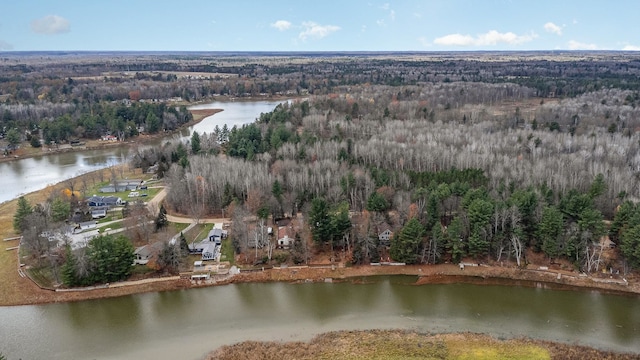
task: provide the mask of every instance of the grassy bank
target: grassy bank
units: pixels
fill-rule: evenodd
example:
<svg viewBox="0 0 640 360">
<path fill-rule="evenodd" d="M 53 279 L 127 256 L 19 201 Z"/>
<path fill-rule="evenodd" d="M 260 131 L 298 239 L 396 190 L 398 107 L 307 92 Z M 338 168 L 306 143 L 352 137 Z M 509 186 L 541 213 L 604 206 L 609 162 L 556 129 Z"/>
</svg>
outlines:
<svg viewBox="0 0 640 360">
<path fill-rule="evenodd" d="M 19 275 L 18 268 L 19 263 L 17 250 L 4 250 L 18 245 L 18 239 L 7 241 L 0 241 L 2 248 L 0 248 L 0 305 L 12 305 L 50 302 L 63 300 L 65 295 L 58 295 L 50 291 L 42 290 L 35 285 L 32 281 Z M 0 239 L 12 238 L 18 236 L 13 229 L 13 218 L 17 208 L 17 199 L 0 204 Z M 24 196 L 32 205 L 45 202 L 52 194 L 61 193 L 67 186 L 66 182 L 62 182 Z M 99 177 L 98 173 L 102 171 L 104 177 L 109 177 L 109 169 L 104 169 L 81 175 L 78 179 L 85 177 L 92 179 Z M 125 165 L 122 173 L 124 177 L 140 176 L 140 171 L 130 171 Z M 32 276 L 46 278 L 45 273 L 41 274 L 36 270 L 31 272 Z M 116 224 L 104 227 L 115 228 Z"/>
<path fill-rule="evenodd" d="M 206 360 L 265 359 L 307 359 L 311 360 L 338 359 L 350 360 L 379 359 L 391 360 L 400 359 L 438 359 L 447 360 L 484 359 L 488 360 L 513 359 L 535 360 L 552 359 L 582 360 L 599 359 L 639 359 L 638 355 L 616 353 L 579 346 L 525 339 L 499 340 L 488 336 L 468 333 L 458 334 L 440 334 L 434 335 L 398 330 L 373 330 L 371 331 L 354 331 L 334 332 L 320 335 L 308 342 L 259 342 L 249 341 L 219 348 L 207 356 Z"/>
</svg>

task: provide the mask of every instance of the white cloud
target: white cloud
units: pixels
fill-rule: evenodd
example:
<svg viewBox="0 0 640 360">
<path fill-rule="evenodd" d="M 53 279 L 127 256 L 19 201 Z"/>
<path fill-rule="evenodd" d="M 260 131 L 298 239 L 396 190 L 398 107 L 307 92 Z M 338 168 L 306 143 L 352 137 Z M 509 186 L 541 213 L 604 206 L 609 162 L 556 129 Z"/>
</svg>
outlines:
<svg viewBox="0 0 640 360">
<path fill-rule="evenodd" d="M 593 44 L 582 43 L 574 40 L 572 40 L 568 42 L 568 49 L 571 50 L 597 50 L 597 45 Z"/>
<path fill-rule="evenodd" d="M 13 49 L 13 45 L 9 43 L 2 40 L 0 40 L 0 51 L 5 50 L 11 50 Z"/>
<path fill-rule="evenodd" d="M 340 26 L 330 25 L 321 25 L 314 22 L 302 22 L 303 31 L 299 33 L 298 37 L 304 41 L 308 38 L 312 37 L 313 38 L 320 39 L 325 37 L 334 32 L 340 30 Z"/>
<path fill-rule="evenodd" d="M 422 14 L 420 13 L 415 12 L 414 14 L 413 12 L 413 15 L 414 17 L 419 19 L 422 18 Z"/>
<path fill-rule="evenodd" d="M 275 28 L 279 30 L 279 31 L 283 31 L 288 30 L 292 26 L 291 22 L 284 20 L 279 20 L 274 23 L 270 24 L 270 26 Z"/>
<path fill-rule="evenodd" d="M 469 35 L 457 34 L 451 34 L 435 39 L 434 43 L 439 45 L 454 46 L 485 46 L 502 44 L 515 45 L 531 41 L 537 37 L 537 34 L 533 33 L 525 35 L 517 35 L 511 32 L 501 33 L 495 30 L 492 30 L 484 34 L 480 34 L 475 37 Z"/>
<path fill-rule="evenodd" d="M 396 15 L 395 10 L 394 10 L 391 8 L 389 3 L 386 3 L 379 7 L 379 8 L 386 12 L 388 12 L 389 19 L 392 21 L 395 21 Z"/>
<path fill-rule="evenodd" d="M 640 46 L 630 45 L 625 45 L 622 50 L 625 51 L 640 51 Z"/>
<path fill-rule="evenodd" d="M 376 24 L 381 27 L 386 27 L 386 23 L 384 19 L 380 19 L 376 21 Z"/>
<path fill-rule="evenodd" d="M 31 30 L 36 33 L 43 34 L 57 34 L 66 33 L 70 31 L 70 24 L 68 20 L 60 16 L 56 15 L 47 15 L 45 17 L 33 20 L 31 23 Z"/>
<path fill-rule="evenodd" d="M 544 28 L 547 32 L 554 33 L 558 35 L 562 35 L 562 27 L 559 26 L 551 22 L 548 22 L 544 24 Z"/>
<path fill-rule="evenodd" d="M 469 35 L 455 34 L 451 34 L 435 39 L 434 42 L 436 44 L 442 45 L 446 45 L 467 46 L 474 45 L 474 38 Z"/>
</svg>

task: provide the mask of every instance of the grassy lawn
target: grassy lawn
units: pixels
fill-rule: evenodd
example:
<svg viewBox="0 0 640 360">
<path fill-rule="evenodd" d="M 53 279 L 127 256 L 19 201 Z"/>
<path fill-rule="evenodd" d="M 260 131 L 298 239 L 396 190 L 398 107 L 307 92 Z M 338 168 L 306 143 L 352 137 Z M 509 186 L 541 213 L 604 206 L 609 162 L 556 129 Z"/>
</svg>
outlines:
<svg viewBox="0 0 640 360">
<path fill-rule="evenodd" d="M 186 239 L 188 243 L 197 242 L 202 240 L 206 237 L 209 232 L 213 227 L 213 224 L 198 224 L 188 231 L 189 232 L 184 233 Z"/>
<path fill-rule="evenodd" d="M 42 287 L 49 288 L 53 288 L 55 282 L 53 273 L 52 268 L 47 266 L 41 267 L 33 267 L 27 270 L 28 273 L 33 280 Z"/>
<path fill-rule="evenodd" d="M 496 341 L 488 342 L 484 340 L 474 339 L 472 340 L 466 339 L 453 338 L 445 342 L 449 352 L 449 358 L 459 360 L 480 360 L 484 359 L 488 360 L 495 359 L 518 359 L 527 360 L 550 359 L 550 355 L 547 350 L 538 345 L 528 344 L 519 344 L 512 341 L 503 341 L 505 342 Z"/>
<path fill-rule="evenodd" d="M 131 276 L 137 276 L 135 275 L 142 276 L 155 272 L 156 271 L 150 268 L 145 265 L 136 265 L 132 267 Z"/>
<path fill-rule="evenodd" d="M 190 224 L 180 223 L 170 223 L 170 226 L 172 226 L 174 230 L 172 232 L 177 234 L 184 231 L 184 229 Z"/>
<path fill-rule="evenodd" d="M 116 220 L 120 220 L 123 219 L 121 210 L 111 210 L 113 211 L 109 211 L 105 217 L 97 220 L 98 225 L 99 224 L 104 223 Z"/>
<path fill-rule="evenodd" d="M 235 265 L 235 256 L 233 246 L 230 238 L 228 237 L 222 241 L 221 250 L 221 255 L 220 260 L 223 261 L 229 261 L 231 265 Z"/>
<path fill-rule="evenodd" d="M 141 195 L 146 194 L 146 196 L 129 197 L 130 191 L 123 191 L 112 193 L 103 193 L 99 192 L 100 188 L 110 185 L 106 182 L 97 185 L 93 192 L 88 193 L 93 194 L 100 196 L 113 196 L 121 198 L 124 201 L 129 201 L 140 200 L 146 202 L 150 200 L 158 194 L 162 189 L 158 188 L 149 188 L 145 190 L 136 190 Z"/>
<path fill-rule="evenodd" d="M 119 229 L 123 227 L 123 223 L 121 222 L 116 222 L 118 223 L 114 223 L 100 227 L 98 229 L 100 233 L 102 233 L 106 230 L 104 229 L 109 229 L 114 230 Z"/>
<path fill-rule="evenodd" d="M 190 254 L 189 255 L 185 257 L 183 263 L 182 261 L 182 266 L 181 270 L 186 271 L 191 271 L 194 269 L 193 266 L 194 262 L 202 260 L 202 255 Z"/>
</svg>

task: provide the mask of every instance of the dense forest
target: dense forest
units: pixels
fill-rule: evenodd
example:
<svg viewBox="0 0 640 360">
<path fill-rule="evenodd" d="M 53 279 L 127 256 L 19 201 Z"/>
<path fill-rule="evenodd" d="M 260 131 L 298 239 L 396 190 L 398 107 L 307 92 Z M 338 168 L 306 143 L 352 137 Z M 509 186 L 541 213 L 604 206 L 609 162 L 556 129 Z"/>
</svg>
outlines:
<svg viewBox="0 0 640 360">
<path fill-rule="evenodd" d="M 568 261 L 585 273 L 615 268 L 625 272 L 640 265 L 640 211 L 637 206 L 640 143 L 636 131 L 640 126 L 640 59 L 633 54 L 586 53 L 458 54 L 406 54 L 259 56 L 124 56 L 106 65 L 88 55 L 63 60 L 15 62 L 10 56 L 1 60 L 0 92 L 10 95 L 0 107 L 4 129 L 41 129 L 46 141 L 59 141 L 74 136 L 99 136 L 104 130 L 130 136 L 143 125 L 148 133 L 173 128 L 189 120 L 185 109 L 162 104 L 175 96 L 184 101 L 211 99 L 219 96 L 257 98 L 275 95 L 294 97 L 245 127 L 219 128 L 209 134 L 194 134 L 188 143 L 171 143 L 139 152 L 131 161 L 145 170 L 156 163 L 169 188 L 167 204 L 172 210 L 199 218 L 213 213 L 234 218 L 232 236 L 237 252 L 245 252 L 259 241 L 245 218 L 254 217 L 260 222 L 288 217 L 302 217 L 308 228 L 296 236 L 300 245 L 311 239 L 317 250 L 335 252 L 351 263 L 377 262 L 387 249 L 392 260 L 408 263 L 435 263 L 472 259 L 525 264 L 527 254 L 544 254 L 550 261 Z M 623 261 L 615 263 L 603 259 L 601 237 L 608 234 Z M 310 249 L 294 244 L 294 262 L 306 262 Z M 395 233 L 389 244 L 380 244 L 377 233 L 386 225 Z"/>
<path fill-rule="evenodd" d="M 159 55 L 114 54 L 106 63 L 102 54 L 58 54 L 51 56 L 3 54 L 0 60 L 0 135 L 4 136 L 15 127 L 21 135 L 25 130 L 30 134 L 40 128 L 45 130 L 42 138 L 46 141 L 66 141 L 69 137 L 96 138 L 107 132 L 125 137 L 133 136 L 142 125 L 152 132 L 164 129 L 170 130 L 184 122 L 186 113 L 161 104 L 154 106 L 147 104 L 130 114 L 119 105 L 130 102 L 200 101 L 218 96 L 241 97 L 328 95 L 343 92 L 345 88 L 366 84 L 398 87 L 412 85 L 419 89 L 437 84 L 438 99 L 428 99 L 430 105 L 458 109 L 465 106 L 493 104 L 506 98 L 575 98 L 578 102 L 562 109 L 547 108 L 542 121 L 556 122 L 555 115 L 563 118 L 564 125 L 572 126 L 581 121 L 583 113 L 603 112 L 610 119 L 609 126 L 623 128 L 630 125 L 626 120 L 629 111 L 612 112 L 598 99 L 580 98 L 580 95 L 611 89 L 633 90 L 628 96 L 618 100 L 634 108 L 639 99 L 640 81 L 640 60 L 629 54 L 598 52 L 579 53 L 563 52 L 551 53 L 534 52 L 530 53 L 478 53 L 464 54 L 432 53 L 332 54 L 250 55 L 173 54 Z M 489 94 L 481 89 L 489 85 L 493 89 Z"/>
<path fill-rule="evenodd" d="M 334 88 L 335 93 L 282 104 L 270 113 L 261 115 L 253 124 L 209 134 L 195 134 L 190 144 L 172 144 L 139 155 L 149 164 L 160 162 L 171 190 L 167 200 L 175 210 L 200 216 L 225 210 L 232 204 L 234 213 L 260 215 L 266 208 L 274 218 L 302 214 L 308 221 L 312 238 L 320 247 L 345 250 L 353 263 L 377 261 L 379 246 L 376 229 L 387 223 L 397 230 L 389 248 L 393 260 L 409 263 L 435 263 L 466 258 L 508 260 L 523 264 L 527 250 L 545 254 L 550 260 L 564 259 L 589 272 L 615 266 L 602 261 L 600 237 L 608 233 L 628 261 L 625 266 L 637 266 L 637 240 L 627 232 L 639 224 L 634 219 L 640 154 L 637 134 L 636 91 L 617 89 L 600 90 L 562 99 L 539 98 L 535 89 L 515 84 L 450 82 L 395 86 L 366 84 Z M 250 233 L 236 234 L 237 251 L 244 251 L 250 245 Z M 615 226 L 607 227 L 605 220 L 613 221 Z"/>
</svg>

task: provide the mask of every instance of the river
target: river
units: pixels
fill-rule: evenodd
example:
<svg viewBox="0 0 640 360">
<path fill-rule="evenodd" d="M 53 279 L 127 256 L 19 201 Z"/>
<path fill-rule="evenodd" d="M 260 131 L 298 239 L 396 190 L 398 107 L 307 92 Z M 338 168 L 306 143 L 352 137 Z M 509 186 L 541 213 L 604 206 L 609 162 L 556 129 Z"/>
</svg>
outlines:
<svg viewBox="0 0 640 360">
<path fill-rule="evenodd" d="M 127 147 L 62 153 L 53 154 L 21 159 L 16 161 L 0 163 L 0 184 L 2 188 L 0 195 L 0 203 L 13 199 L 23 194 L 39 190 L 47 186 L 84 173 L 121 163 L 127 159 L 131 150 Z M 188 138 L 194 130 L 200 133 L 206 132 L 211 133 L 218 124 L 221 128 L 225 123 L 229 128 L 253 122 L 262 113 L 272 111 L 281 101 L 257 101 L 253 102 L 215 102 L 193 106 L 192 109 L 222 108 L 224 111 L 204 119 L 194 126 L 183 129 L 180 133 L 180 138 Z"/>
<path fill-rule="evenodd" d="M 10 359 L 200 359 L 207 352 L 219 346 L 246 340 L 305 340 L 319 333 L 336 330 L 386 328 L 411 329 L 426 332 L 452 332 L 467 331 L 485 333 L 501 337 L 527 337 L 573 343 L 629 352 L 640 352 L 640 302 L 637 297 L 604 294 L 594 291 L 574 292 L 522 287 L 487 286 L 462 284 L 413 286 L 416 276 L 385 276 L 366 279 L 365 284 L 339 283 L 307 283 L 303 284 L 269 283 L 236 284 L 178 291 L 142 294 L 90 301 L 32 306 L 0 307 L 0 350 Z"/>
</svg>

